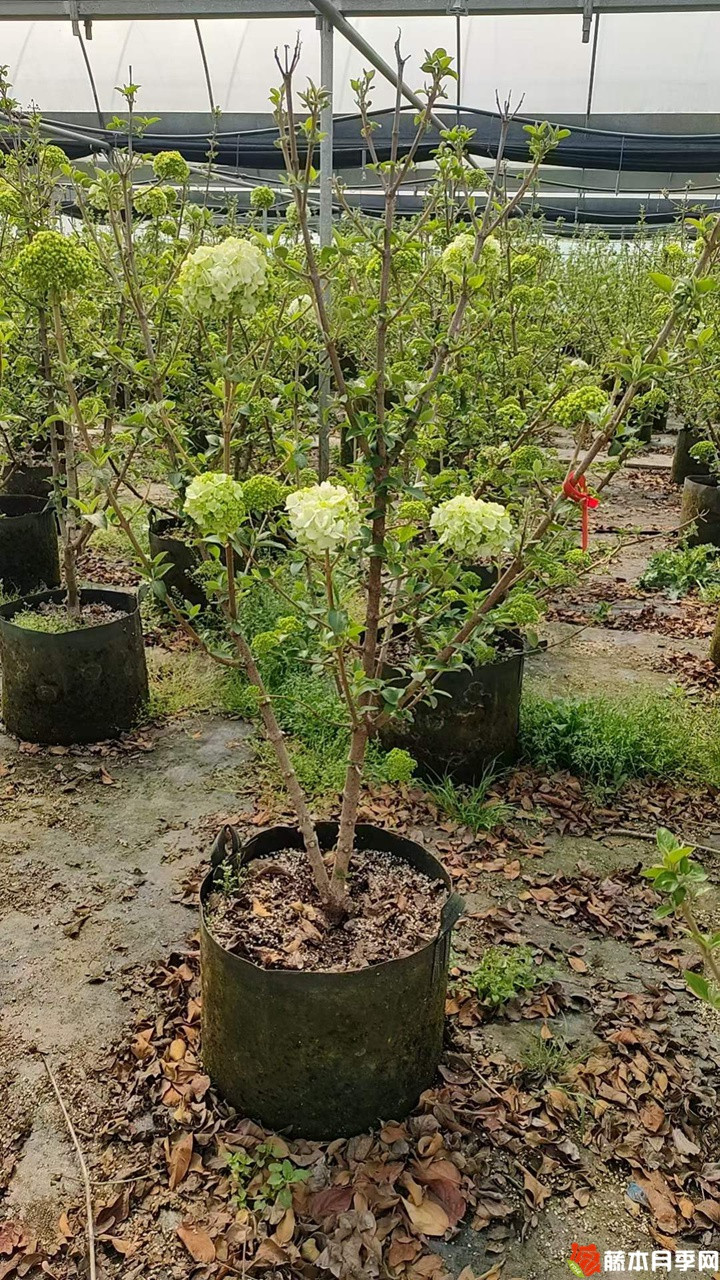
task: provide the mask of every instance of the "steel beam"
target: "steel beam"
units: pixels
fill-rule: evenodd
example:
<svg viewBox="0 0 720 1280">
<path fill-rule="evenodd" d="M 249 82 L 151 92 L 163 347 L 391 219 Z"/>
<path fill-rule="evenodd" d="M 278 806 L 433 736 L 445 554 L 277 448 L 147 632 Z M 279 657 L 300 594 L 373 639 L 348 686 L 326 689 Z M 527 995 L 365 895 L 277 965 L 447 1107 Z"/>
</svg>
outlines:
<svg viewBox="0 0 720 1280">
<path fill-rule="evenodd" d="M 0 20 L 69 20 L 74 16 L 76 21 L 158 19 L 265 18 L 314 18 L 316 11 L 311 0 L 78 0 L 71 13 L 68 0 L 0 0 Z M 467 0 L 462 13 L 469 15 L 526 16 L 534 14 L 574 14 L 581 18 L 585 7 L 583 0 Z M 448 0 L 342 0 L 339 8 L 345 17 L 448 16 Z M 720 7 L 720 0 L 593 0 L 593 13 L 604 13 L 717 11 Z"/>
</svg>

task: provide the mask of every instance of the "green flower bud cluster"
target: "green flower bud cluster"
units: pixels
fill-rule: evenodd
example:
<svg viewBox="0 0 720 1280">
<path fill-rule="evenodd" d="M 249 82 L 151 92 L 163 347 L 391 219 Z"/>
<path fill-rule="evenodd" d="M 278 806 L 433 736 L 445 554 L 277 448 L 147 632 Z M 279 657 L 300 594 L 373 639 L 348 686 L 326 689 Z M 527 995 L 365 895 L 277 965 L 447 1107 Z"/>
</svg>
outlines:
<svg viewBox="0 0 720 1280">
<path fill-rule="evenodd" d="M 138 213 L 154 218 L 162 218 L 167 214 L 168 206 L 167 196 L 160 187 L 141 187 L 133 193 L 133 206 Z"/>
<path fill-rule="evenodd" d="M 446 392 L 437 397 L 436 406 L 436 411 L 437 415 L 445 420 L 447 420 L 454 416 L 455 410 L 455 404 L 452 396 Z"/>
<path fill-rule="evenodd" d="M 396 272 L 411 273 L 420 273 L 422 269 L 422 258 L 420 250 L 417 245 L 410 243 L 397 246 L 393 253 L 393 267 Z"/>
<path fill-rule="evenodd" d="M 301 620 L 293 615 L 280 617 L 274 629 L 256 634 L 251 643 L 251 647 L 256 657 L 260 660 L 270 657 L 283 648 L 290 637 L 300 635 L 303 629 Z"/>
<path fill-rule="evenodd" d="M 513 302 L 518 305 L 531 307 L 534 306 L 539 308 L 546 302 L 548 295 L 548 285 L 555 282 L 549 282 L 545 285 L 531 285 L 523 282 L 514 284 L 511 293 Z"/>
<path fill-rule="evenodd" d="M 22 215 L 22 203 L 20 198 L 17 193 L 11 185 L 4 181 L 0 181 L 0 214 L 12 219 L 16 219 Z"/>
<path fill-rule="evenodd" d="M 154 156 L 152 164 L 154 174 L 156 178 L 163 182 L 183 184 L 187 182 L 190 175 L 190 167 L 178 150 L 170 150 L 161 152 Z"/>
<path fill-rule="evenodd" d="M 53 294 L 62 296 L 89 283 L 92 277 L 92 261 L 87 251 L 72 237 L 53 230 L 46 230 L 38 233 L 33 240 L 21 249 L 15 260 L 15 267 L 24 286 L 28 289 L 43 295 Z"/>
<path fill-rule="evenodd" d="M 265 514 L 276 510 L 282 506 L 288 493 L 287 487 L 275 477 L 258 474 L 249 478 L 242 486 L 243 497 L 245 505 L 248 511 L 254 514 Z"/>
<path fill-rule="evenodd" d="M 250 197 L 250 207 L 254 210 L 267 211 L 273 208 L 275 204 L 275 194 L 271 188 L 267 186 L 257 186 L 252 191 Z"/>
<path fill-rule="evenodd" d="M 574 547 L 569 549 L 565 555 L 566 563 L 571 567 L 580 569 L 589 567 L 592 560 L 590 553 Z"/>
<path fill-rule="evenodd" d="M 281 640 L 277 632 L 273 630 L 257 633 L 252 640 L 251 647 L 254 654 L 261 661 L 275 653 L 280 646 Z"/>
<path fill-rule="evenodd" d="M 534 254 L 528 253 L 520 253 L 512 256 L 511 261 L 511 267 L 513 275 L 529 275 L 536 269 L 538 262 L 537 258 Z"/>
<path fill-rule="evenodd" d="M 64 151 L 59 147 L 53 144 L 49 144 L 41 148 L 38 157 L 38 166 L 47 171 L 53 173 L 59 170 L 68 163 L 68 159 Z"/>
<path fill-rule="evenodd" d="M 502 607 L 502 620 L 518 626 L 531 626 L 537 623 L 543 615 L 543 611 L 536 597 L 527 591 L 515 590 Z"/>
<path fill-rule="evenodd" d="M 415 442 L 416 446 L 415 453 L 420 458 L 424 458 L 431 454 L 444 448 L 447 444 L 447 436 L 438 423 L 434 422 L 422 426 L 418 429 Z"/>
<path fill-rule="evenodd" d="M 569 429 L 588 421 L 592 415 L 602 413 L 607 407 L 609 402 L 607 394 L 600 388 L 595 386 L 583 386 L 575 389 L 559 400 L 553 410 L 553 416 L 560 425 Z"/>
<path fill-rule="evenodd" d="M 397 510 L 397 518 L 399 522 L 403 524 L 408 523 L 424 525 L 427 524 L 429 517 L 429 511 L 427 505 L 420 499 L 406 499 L 399 503 Z"/>
<path fill-rule="evenodd" d="M 517 400 L 509 398 L 500 405 L 497 410 L 497 418 L 499 427 L 504 431 L 509 432 L 522 429 L 527 424 L 527 414 Z"/>
<path fill-rule="evenodd" d="M 513 468 L 519 471 L 532 471 L 536 464 L 544 461 L 544 455 L 543 451 L 539 446 L 533 445 L 523 445 L 512 453 L 510 457 L 510 462 Z"/>
<path fill-rule="evenodd" d="M 400 748 L 393 748 L 385 756 L 382 762 L 382 776 L 386 782 L 395 783 L 409 783 L 412 779 L 416 769 L 417 763 L 410 753 Z"/>
</svg>

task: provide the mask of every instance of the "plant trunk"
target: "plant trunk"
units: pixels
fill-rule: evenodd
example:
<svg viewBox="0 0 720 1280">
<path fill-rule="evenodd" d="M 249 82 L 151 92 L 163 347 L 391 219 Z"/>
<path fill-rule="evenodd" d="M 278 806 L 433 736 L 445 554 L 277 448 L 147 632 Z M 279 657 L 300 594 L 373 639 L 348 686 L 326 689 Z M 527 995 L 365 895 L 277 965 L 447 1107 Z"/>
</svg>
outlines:
<svg viewBox="0 0 720 1280">
<path fill-rule="evenodd" d="M 325 904 L 332 904 L 331 886 L 314 823 L 289 755 L 283 731 L 277 720 L 271 701 L 248 643 L 243 636 L 235 631 L 234 640 L 250 683 L 260 692 L 260 712 L 267 737 L 273 748 L 283 776 L 284 785 L 296 813 L 317 888 Z"/>
<path fill-rule="evenodd" d="M 716 666 L 720 667 L 720 613 L 719 611 L 715 624 L 711 640 L 709 655 L 711 660 Z"/>
<path fill-rule="evenodd" d="M 78 494 L 77 466 L 73 425 L 68 419 L 63 425 L 62 435 L 56 432 L 54 453 L 64 474 L 66 490 L 65 503 L 61 502 L 58 513 L 60 524 L 66 592 L 66 606 L 70 618 L 79 619 L 81 611 L 77 578 L 75 537 L 76 533 L 75 504 Z M 68 359 L 58 298 L 54 297 L 52 303 L 54 333 L 67 394 L 73 410 L 79 413 L 76 391 L 67 366 Z"/>
<path fill-rule="evenodd" d="M 370 728 L 367 717 L 373 706 L 364 696 L 359 709 L 359 718 L 352 734 L 343 794 L 343 800 L 337 845 L 334 857 L 331 884 L 333 899 L 339 903 L 345 900 L 347 876 L 354 843 L 354 836 L 363 776 L 363 769 Z M 382 589 L 383 556 L 376 554 L 371 558 L 369 570 L 363 661 L 364 673 L 369 679 L 375 676 Z M 377 549 L 384 544 L 386 520 L 386 498 L 383 485 L 377 484 L 379 509 L 373 524 L 372 545 Z"/>
<path fill-rule="evenodd" d="M 365 721 L 361 721 L 357 728 L 353 731 L 343 793 L 343 799 L 337 845 L 335 851 L 330 885 L 333 901 L 339 906 L 345 902 L 347 895 L 347 879 L 351 857 L 353 852 L 358 809 L 362 783 L 365 754 L 368 740 L 368 729 Z"/>
</svg>

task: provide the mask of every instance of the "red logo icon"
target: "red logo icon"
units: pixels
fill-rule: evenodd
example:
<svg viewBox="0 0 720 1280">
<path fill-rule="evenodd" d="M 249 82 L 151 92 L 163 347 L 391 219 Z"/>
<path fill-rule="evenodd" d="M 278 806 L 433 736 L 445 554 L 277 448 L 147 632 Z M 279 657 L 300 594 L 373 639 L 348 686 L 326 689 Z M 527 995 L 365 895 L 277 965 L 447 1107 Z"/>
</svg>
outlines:
<svg viewBox="0 0 720 1280">
<path fill-rule="evenodd" d="M 602 1272 L 601 1258 L 597 1247 L 593 1244 L 582 1246 L 572 1243 L 571 1255 L 568 1265 L 570 1269 L 576 1276 L 589 1277 Z"/>
</svg>

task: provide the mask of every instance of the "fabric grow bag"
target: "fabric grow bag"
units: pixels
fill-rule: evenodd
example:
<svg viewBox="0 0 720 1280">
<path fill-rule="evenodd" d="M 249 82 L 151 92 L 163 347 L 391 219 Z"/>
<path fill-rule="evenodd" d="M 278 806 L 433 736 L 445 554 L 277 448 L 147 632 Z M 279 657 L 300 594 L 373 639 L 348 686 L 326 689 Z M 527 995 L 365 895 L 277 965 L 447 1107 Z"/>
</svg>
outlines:
<svg viewBox="0 0 720 1280">
<path fill-rule="evenodd" d="M 213 867 L 200 889 L 203 1055 L 205 1067 L 225 1099 L 268 1127 L 312 1138 L 346 1137 L 374 1126 L 381 1119 L 404 1117 L 433 1080 L 441 1056 L 451 930 L 464 905 L 452 889 L 450 877 L 438 860 L 419 844 L 372 825 L 359 824 L 356 831 L 356 859 L 365 848 L 391 852 L 447 886 L 449 894 L 436 938 L 408 956 L 349 973 L 264 969 L 224 948 L 212 935 L 205 910 L 213 887 Z M 296 828 L 274 827 L 255 836 L 238 852 L 242 862 L 304 845 Z M 338 823 L 319 823 L 317 829 L 321 847 L 326 851 L 336 843 Z M 218 866 L 225 853 L 216 844 L 212 860 Z"/>
</svg>

